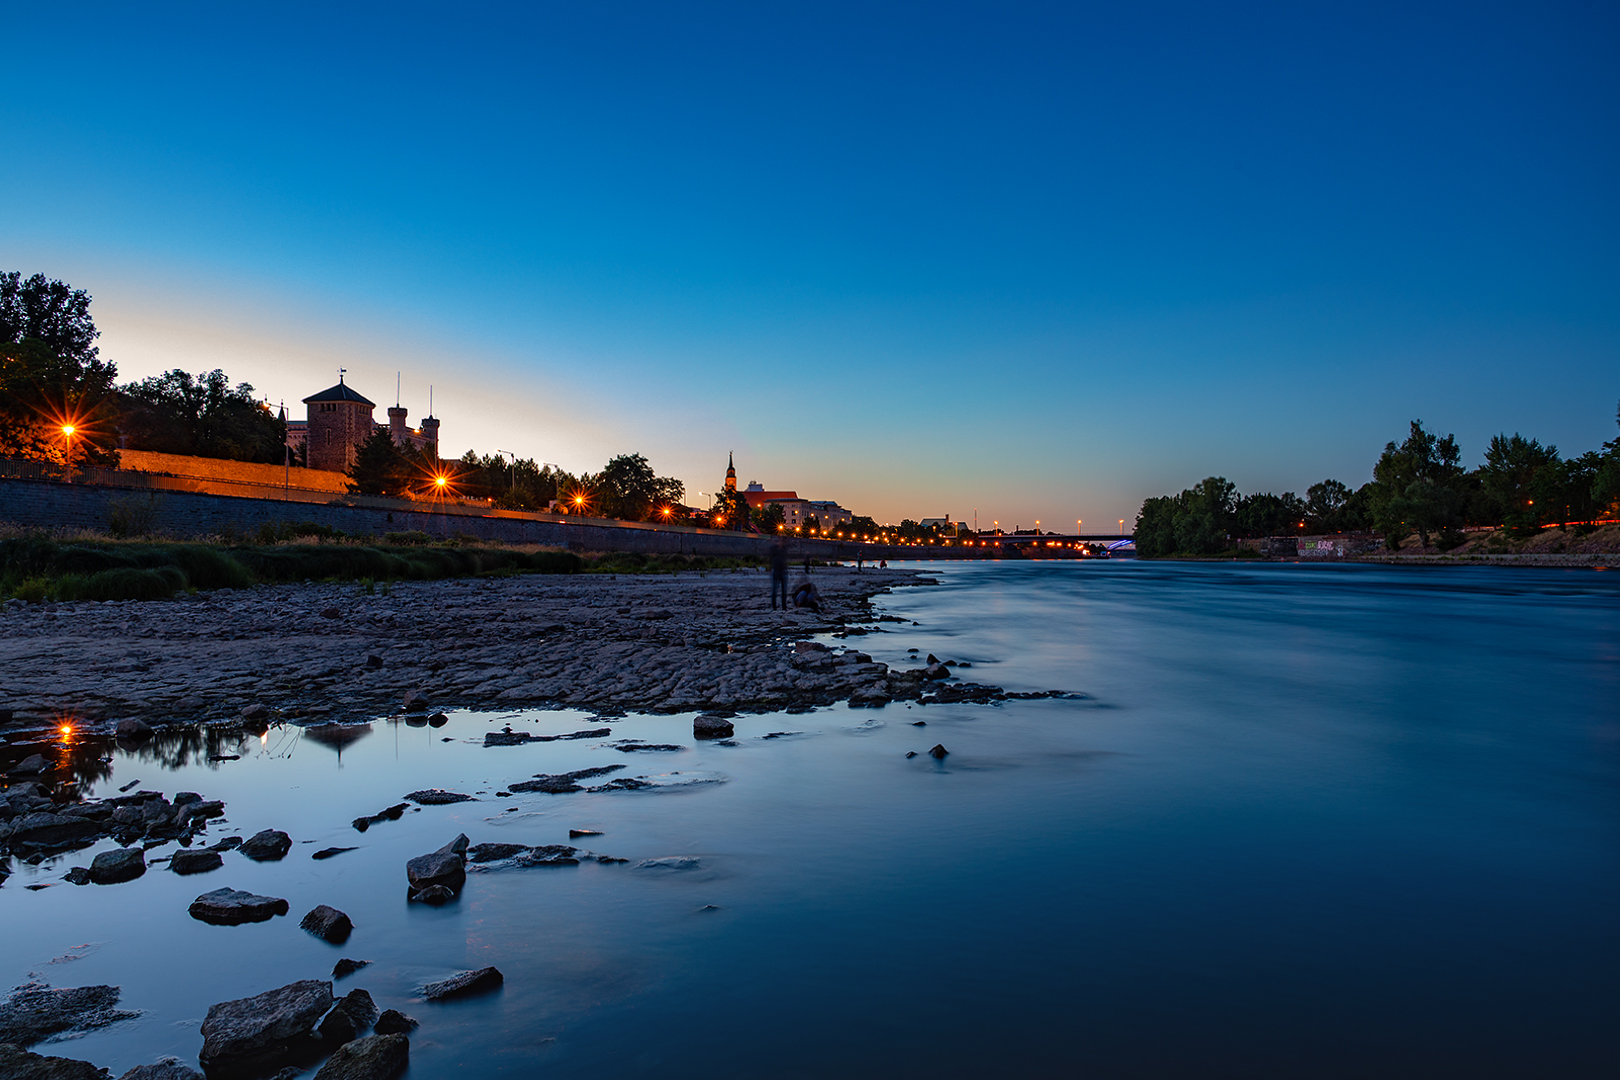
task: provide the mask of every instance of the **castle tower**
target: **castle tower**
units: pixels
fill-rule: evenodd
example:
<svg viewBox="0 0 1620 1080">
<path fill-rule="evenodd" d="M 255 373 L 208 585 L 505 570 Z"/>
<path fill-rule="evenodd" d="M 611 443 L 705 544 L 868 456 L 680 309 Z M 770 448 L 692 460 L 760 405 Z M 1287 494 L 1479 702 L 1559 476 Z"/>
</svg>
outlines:
<svg viewBox="0 0 1620 1080">
<path fill-rule="evenodd" d="M 439 434 L 440 420 L 430 415 L 422 420 L 421 435 L 425 442 L 424 450 L 436 461 L 439 457 Z"/>
<path fill-rule="evenodd" d="M 735 493 L 737 486 L 736 471 L 734 465 L 733 455 L 728 452 L 728 467 L 726 473 L 724 485 L 724 490 L 729 493 Z"/>
<path fill-rule="evenodd" d="M 391 439 L 397 447 L 404 447 L 408 439 L 410 432 L 407 422 L 408 410 L 396 404 L 396 406 L 388 408 L 389 426 Z"/>
<path fill-rule="evenodd" d="M 373 418 L 374 403 L 345 385 L 340 371 L 340 382 L 335 386 L 303 400 L 308 407 L 307 464 L 311 468 L 345 473 L 353 461 L 357 448 L 371 436 L 375 429 Z"/>
</svg>

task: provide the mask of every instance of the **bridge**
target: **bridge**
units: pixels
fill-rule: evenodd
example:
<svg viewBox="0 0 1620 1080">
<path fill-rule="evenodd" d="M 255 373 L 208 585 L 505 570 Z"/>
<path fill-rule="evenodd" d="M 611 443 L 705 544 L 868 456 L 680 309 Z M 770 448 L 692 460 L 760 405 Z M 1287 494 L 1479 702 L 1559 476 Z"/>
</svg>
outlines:
<svg viewBox="0 0 1620 1080">
<path fill-rule="evenodd" d="M 1110 553 L 1134 554 L 1134 534 L 1011 534 L 985 535 L 953 541 L 952 545 L 974 550 L 991 550 L 995 557 L 1011 555 L 1028 558 L 1050 557 L 1057 558 L 1085 557 L 1084 552 L 1096 546 L 1101 546 Z"/>
</svg>

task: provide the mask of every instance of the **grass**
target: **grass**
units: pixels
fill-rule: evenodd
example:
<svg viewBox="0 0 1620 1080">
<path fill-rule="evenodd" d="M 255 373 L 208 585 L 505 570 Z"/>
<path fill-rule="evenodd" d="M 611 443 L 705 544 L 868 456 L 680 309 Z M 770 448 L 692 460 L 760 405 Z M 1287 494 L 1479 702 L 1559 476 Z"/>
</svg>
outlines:
<svg viewBox="0 0 1620 1080">
<path fill-rule="evenodd" d="M 179 591 L 251 587 L 257 584 L 311 580 L 356 581 L 373 592 L 380 581 L 386 593 L 391 581 L 531 573 L 568 574 L 585 570 L 585 560 L 571 552 L 535 547 L 468 546 L 463 544 L 422 546 L 412 538 L 404 544 L 322 543 L 238 544 L 117 540 L 80 534 L 56 537 L 36 532 L 0 536 L 0 598 L 16 598 L 29 602 L 85 600 L 140 600 L 169 598 Z"/>
</svg>

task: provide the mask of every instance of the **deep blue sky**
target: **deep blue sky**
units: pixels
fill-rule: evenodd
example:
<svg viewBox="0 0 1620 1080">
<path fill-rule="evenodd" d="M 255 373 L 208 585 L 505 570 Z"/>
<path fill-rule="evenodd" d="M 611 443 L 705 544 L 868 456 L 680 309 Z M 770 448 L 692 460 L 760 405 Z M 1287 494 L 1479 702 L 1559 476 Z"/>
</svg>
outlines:
<svg viewBox="0 0 1620 1080">
<path fill-rule="evenodd" d="M 880 518 L 940 516 L 1113 527 L 1151 496 L 1219 472 L 1247 490 L 1300 490 L 1326 476 L 1363 483 L 1380 448 L 1415 418 L 1458 436 L 1471 463 L 1492 433 L 1517 430 L 1579 453 L 1613 436 L 1620 388 L 1620 14 L 1609 4 L 1080 5 L 578 3 L 564 6 L 101 5 L 11 7 L 0 74 L 0 268 L 43 272 L 91 290 L 105 353 L 126 377 L 218 366 L 289 402 L 333 383 L 338 365 L 381 406 L 402 370 L 405 402 L 419 417 L 431 382 L 447 451 L 507 449 L 579 470 L 636 450 L 696 491 L 712 491 L 732 449 L 741 475 Z"/>
</svg>

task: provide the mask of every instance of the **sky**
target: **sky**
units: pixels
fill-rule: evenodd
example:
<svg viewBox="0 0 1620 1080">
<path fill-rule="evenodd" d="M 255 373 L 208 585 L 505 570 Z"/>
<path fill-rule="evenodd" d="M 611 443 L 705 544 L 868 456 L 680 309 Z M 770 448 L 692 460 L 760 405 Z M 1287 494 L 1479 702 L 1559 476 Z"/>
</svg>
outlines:
<svg viewBox="0 0 1620 1080">
<path fill-rule="evenodd" d="M 44 273 L 90 292 L 102 350 L 125 378 L 218 368 L 300 417 L 300 399 L 345 379 L 382 408 L 400 392 L 414 422 L 433 404 L 447 455 L 504 450 L 579 471 L 637 451 L 704 505 L 734 451 L 739 476 L 888 521 L 927 517 L 1110 533 L 1144 500 L 1222 474 L 1244 491 L 1299 491 L 1329 476 L 1357 486 L 1413 418 L 1457 438 L 1472 465 L 1494 433 L 1517 431 L 1577 454 L 1615 436 L 1620 360 L 1620 9 L 1612 4 L 595 3 L 567 4 L 151 4 L 11 5 L 0 77 L 0 269 Z"/>
</svg>

